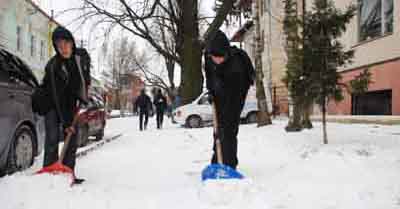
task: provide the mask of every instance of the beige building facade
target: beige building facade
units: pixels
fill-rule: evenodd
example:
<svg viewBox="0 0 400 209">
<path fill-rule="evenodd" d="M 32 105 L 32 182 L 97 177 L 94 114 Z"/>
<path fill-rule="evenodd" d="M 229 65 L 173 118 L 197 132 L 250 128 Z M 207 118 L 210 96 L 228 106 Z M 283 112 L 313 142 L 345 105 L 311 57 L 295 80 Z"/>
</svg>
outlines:
<svg viewBox="0 0 400 209">
<path fill-rule="evenodd" d="M 355 50 L 355 55 L 352 64 L 339 69 L 342 75 L 342 82 L 347 84 L 366 69 L 370 70 L 372 77 L 368 92 L 362 95 L 353 95 L 345 90 L 343 101 L 338 103 L 330 102 L 327 109 L 330 114 L 351 115 L 400 115 L 400 83 L 398 79 L 400 75 L 400 1 L 396 0 L 335 0 L 334 5 L 342 10 L 352 4 L 357 6 L 357 11 L 355 16 L 349 24 L 346 31 L 341 40 L 347 50 Z M 270 89 L 274 110 L 280 113 L 288 113 L 288 93 L 282 80 L 286 70 L 285 36 L 283 31 L 284 7 L 282 0 L 241 0 L 244 5 L 251 3 L 253 12 L 255 1 L 260 5 L 259 11 L 261 15 L 261 30 L 263 45 L 262 63 L 266 82 L 266 87 Z M 298 0 L 298 11 L 301 16 L 303 5 L 309 11 L 312 7 L 314 0 Z M 254 35 L 251 39 L 247 32 L 243 39 L 245 47 L 254 45 Z M 315 108 L 314 112 L 318 114 L 318 108 Z"/>
<path fill-rule="evenodd" d="M 287 115 L 289 111 L 289 107 L 288 92 L 286 87 L 282 80 L 285 74 L 287 57 L 285 50 L 285 36 L 283 31 L 284 7 L 282 0 L 245 0 L 237 2 L 243 7 L 250 7 L 254 17 L 255 13 L 255 1 L 258 1 L 260 17 L 260 26 L 262 45 L 262 64 L 264 75 L 264 83 L 266 91 L 268 103 L 269 102 L 274 114 L 280 114 Z M 249 30 L 239 30 L 233 39 L 242 42 L 245 50 L 251 55 L 254 62 L 255 52 L 255 31 L 253 25 Z"/>
<path fill-rule="evenodd" d="M 400 0 L 335 0 L 334 3 L 339 9 L 344 9 L 351 4 L 357 5 L 357 11 L 355 16 L 349 24 L 345 33 L 341 39 L 346 49 L 355 51 L 355 55 L 352 64 L 340 69 L 343 83 L 349 84 L 349 81 L 357 76 L 367 68 L 372 73 L 371 82 L 367 93 L 360 95 L 353 95 L 345 90 L 343 101 L 338 103 L 331 102 L 328 107 L 329 114 L 348 115 L 400 115 L 400 83 L 397 78 L 400 78 Z M 312 7 L 312 0 L 307 0 L 307 8 Z"/>
<path fill-rule="evenodd" d="M 41 9 L 31 0 L 0 0 L 0 45 L 21 58 L 23 60 L 30 66 L 40 81 L 44 74 L 44 67 L 51 56 L 53 56 L 54 52 L 51 39 L 51 32 L 58 24 L 46 13 Z"/>
</svg>

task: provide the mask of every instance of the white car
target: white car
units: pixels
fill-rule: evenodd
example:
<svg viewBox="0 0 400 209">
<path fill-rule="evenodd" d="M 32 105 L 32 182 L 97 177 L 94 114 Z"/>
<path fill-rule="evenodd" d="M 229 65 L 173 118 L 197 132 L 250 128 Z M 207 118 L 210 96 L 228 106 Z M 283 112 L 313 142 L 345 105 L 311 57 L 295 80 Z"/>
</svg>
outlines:
<svg viewBox="0 0 400 209">
<path fill-rule="evenodd" d="M 203 126 L 213 120 L 213 110 L 212 106 L 209 102 L 208 95 L 207 93 L 203 93 L 191 103 L 177 108 L 174 112 L 174 118 L 176 122 L 186 127 L 193 128 L 198 128 Z M 256 122 L 257 118 L 257 113 L 258 109 L 257 106 L 257 102 L 255 101 L 246 100 L 245 105 L 241 114 L 241 118 L 247 123 L 252 123 Z"/>
</svg>

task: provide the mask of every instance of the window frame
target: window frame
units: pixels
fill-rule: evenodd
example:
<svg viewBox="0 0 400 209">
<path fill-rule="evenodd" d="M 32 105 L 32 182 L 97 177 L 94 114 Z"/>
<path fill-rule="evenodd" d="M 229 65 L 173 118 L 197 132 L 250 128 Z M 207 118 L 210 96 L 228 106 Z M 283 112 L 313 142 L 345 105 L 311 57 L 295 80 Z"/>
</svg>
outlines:
<svg viewBox="0 0 400 209">
<path fill-rule="evenodd" d="M 22 27 L 18 25 L 16 29 L 17 37 L 17 51 L 22 52 Z"/>
<path fill-rule="evenodd" d="M 42 62 L 45 58 L 45 43 L 42 39 L 40 42 L 40 59 Z"/>
<path fill-rule="evenodd" d="M 358 11 L 357 9 L 358 18 L 357 23 L 358 21 L 358 41 L 359 43 L 363 42 L 367 42 L 371 40 L 377 39 L 385 36 L 393 34 L 394 28 L 394 6 L 395 0 L 378 0 L 376 1 L 380 1 L 380 22 L 379 20 L 380 27 L 380 31 L 379 35 L 370 36 L 364 35 L 362 33 L 362 22 L 361 18 L 363 5 L 368 0 L 358 0 Z M 386 5 L 388 5 L 388 1 L 392 1 L 393 12 L 392 13 L 393 17 L 391 20 L 391 26 L 392 24 L 391 31 L 387 31 L 387 18 L 385 12 L 386 14 Z M 369 11 L 373 13 L 373 10 Z"/>
<path fill-rule="evenodd" d="M 35 53 L 36 51 L 35 47 L 36 37 L 32 34 L 30 38 L 31 45 L 30 52 L 31 57 L 35 57 Z"/>
</svg>

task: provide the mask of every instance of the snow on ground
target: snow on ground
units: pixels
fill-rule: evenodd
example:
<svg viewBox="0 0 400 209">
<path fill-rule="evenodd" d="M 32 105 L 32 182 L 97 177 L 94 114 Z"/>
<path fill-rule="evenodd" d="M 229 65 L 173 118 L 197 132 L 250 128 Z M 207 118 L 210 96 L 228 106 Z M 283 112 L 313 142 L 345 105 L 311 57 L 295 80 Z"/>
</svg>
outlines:
<svg viewBox="0 0 400 209">
<path fill-rule="evenodd" d="M 200 178 L 201 170 L 208 164 L 211 153 L 212 128 L 194 129 L 185 129 L 167 122 L 163 130 L 155 130 L 154 118 L 150 118 L 150 126 L 148 131 L 139 133 L 137 117 L 110 119 L 106 132 L 106 137 L 123 133 L 122 137 L 79 159 L 77 163 L 77 175 L 88 180 L 82 185 L 69 187 L 67 178 L 62 176 L 32 175 L 35 169 L 40 168 L 41 160 L 36 161 L 33 169 L 0 179 L 0 195 L 1 209 L 84 209 L 88 208 L 105 209 L 111 208 L 122 209 L 160 209 L 164 208 L 179 209 L 215 209 L 370 209 L 390 209 L 400 208 L 400 126 L 328 124 L 329 145 L 323 145 L 320 123 L 316 123 L 314 129 L 296 133 L 287 133 L 283 131 L 287 121 L 274 121 L 273 125 L 261 128 L 251 125 L 241 125 L 239 136 L 239 169 L 247 178 L 243 181 L 238 180 L 201 183 Z"/>
</svg>

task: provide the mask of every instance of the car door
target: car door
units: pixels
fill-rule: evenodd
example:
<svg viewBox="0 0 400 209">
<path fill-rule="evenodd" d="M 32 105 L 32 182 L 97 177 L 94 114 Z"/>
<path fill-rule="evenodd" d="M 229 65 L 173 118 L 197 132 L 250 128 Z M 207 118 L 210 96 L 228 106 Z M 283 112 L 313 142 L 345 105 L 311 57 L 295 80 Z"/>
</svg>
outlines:
<svg viewBox="0 0 400 209">
<path fill-rule="evenodd" d="M 6 70 L 8 67 L 7 63 L 0 57 L 0 130 L 1 128 L 0 135 L 0 167 L 4 167 L 5 160 L 8 153 L 8 148 L 12 138 L 14 127 L 17 122 L 17 118 L 15 106 L 15 98 L 16 94 L 15 91 L 15 87 L 12 83 L 10 77 L 9 72 Z"/>
<path fill-rule="evenodd" d="M 93 134 L 96 130 L 96 105 L 93 99 L 91 98 L 88 103 L 88 121 L 89 133 Z"/>
<path fill-rule="evenodd" d="M 99 108 L 99 104 L 97 100 L 95 98 L 94 102 L 94 106 L 95 108 L 93 112 L 93 130 L 97 132 L 101 127 L 100 114 Z"/>
<path fill-rule="evenodd" d="M 197 108 L 200 115 L 203 121 L 210 121 L 214 118 L 212 117 L 213 111 L 212 106 L 209 101 L 209 95 L 207 94 L 203 95 L 202 96 L 198 101 L 198 103 Z"/>
</svg>

